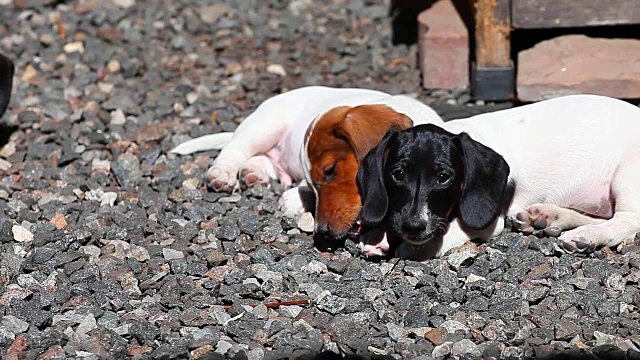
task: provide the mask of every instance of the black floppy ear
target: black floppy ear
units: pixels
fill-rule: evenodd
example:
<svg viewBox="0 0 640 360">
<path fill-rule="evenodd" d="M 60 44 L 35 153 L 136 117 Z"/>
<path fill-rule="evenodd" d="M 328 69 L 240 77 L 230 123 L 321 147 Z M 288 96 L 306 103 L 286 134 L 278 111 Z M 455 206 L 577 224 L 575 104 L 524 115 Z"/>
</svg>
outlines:
<svg viewBox="0 0 640 360">
<path fill-rule="evenodd" d="M 478 230 L 483 229 L 490 225 L 502 211 L 510 168 L 504 158 L 493 150 L 474 140 L 467 133 L 462 133 L 457 136 L 463 155 L 464 173 L 464 188 L 459 203 L 459 214 L 464 224 L 471 229 Z"/>
<path fill-rule="evenodd" d="M 387 194 L 384 182 L 383 171 L 385 165 L 386 155 L 386 149 L 396 140 L 399 130 L 392 129 L 388 131 L 379 144 L 368 152 L 364 158 L 360 163 L 356 178 L 362 202 L 360 217 L 363 226 L 368 227 L 378 227 L 383 221 L 386 215 L 388 204 Z"/>
</svg>

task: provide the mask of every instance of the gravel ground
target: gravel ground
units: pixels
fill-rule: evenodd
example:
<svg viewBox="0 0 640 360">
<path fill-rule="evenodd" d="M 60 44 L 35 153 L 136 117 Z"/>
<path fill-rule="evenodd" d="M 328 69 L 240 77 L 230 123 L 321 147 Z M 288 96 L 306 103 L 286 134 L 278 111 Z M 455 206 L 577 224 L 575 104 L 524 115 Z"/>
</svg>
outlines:
<svg viewBox="0 0 640 360">
<path fill-rule="evenodd" d="M 242 0 L 233 2 L 112 0 L 108 1 L 0 0 L 0 50 L 15 60 L 17 69 L 10 111 L 4 117 L 4 134 L 13 132 L 0 152 L 0 354 L 6 359 L 147 359 L 217 359 L 336 358 L 340 355 L 355 358 L 529 358 L 585 356 L 595 359 L 639 359 L 640 335 L 640 243 L 583 256 L 559 252 L 553 239 L 507 233 L 485 244 L 468 245 L 444 258 L 422 263 L 399 260 L 372 262 L 360 258 L 351 242 L 331 254 L 313 249 L 308 220 L 285 219 L 277 209 L 277 199 L 283 190 L 277 183 L 231 195 L 207 192 L 201 178 L 217 152 L 180 157 L 166 154 L 173 146 L 190 138 L 223 130 L 230 131 L 262 101 L 276 93 L 304 85 L 356 86 L 417 94 L 449 119 L 508 106 L 471 103 L 465 90 L 428 93 L 420 89 L 415 46 L 392 46 L 388 4 L 381 1 Z"/>
</svg>

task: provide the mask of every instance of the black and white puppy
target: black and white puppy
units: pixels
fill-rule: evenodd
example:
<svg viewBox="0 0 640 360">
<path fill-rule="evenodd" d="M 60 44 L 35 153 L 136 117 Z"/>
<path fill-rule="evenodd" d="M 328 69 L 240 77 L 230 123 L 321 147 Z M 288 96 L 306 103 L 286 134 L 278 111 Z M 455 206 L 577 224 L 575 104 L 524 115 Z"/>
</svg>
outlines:
<svg viewBox="0 0 640 360">
<path fill-rule="evenodd" d="M 402 131 L 393 130 L 387 133 L 379 145 L 366 156 L 359 169 L 357 180 L 363 201 L 361 220 L 365 230 L 383 228 L 388 236 L 377 247 L 385 252 L 395 253 L 398 257 L 420 260 L 432 257 L 441 252 L 445 235 L 449 229 L 449 224 L 456 219 L 471 237 L 484 237 L 486 230 L 504 210 L 504 199 L 506 195 L 509 166 L 500 155 L 474 140 L 464 132 L 456 136 L 437 126 L 428 124 L 418 126 Z"/>
<path fill-rule="evenodd" d="M 437 257 L 471 239 L 487 239 L 504 231 L 505 216 L 512 217 L 515 230 L 530 233 L 537 229 L 552 229 L 561 232 L 559 239 L 562 246 L 569 251 L 590 251 L 600 246 L 616 246 L 622 242 L 632 240 L 640 230 L 640 133 L 640 108 L 616 99 L 592 95 L 572 95 L 505 110 L 447 122 L 443 126 L 425 125 L 388 133 L 377 147 L 371 150 L 360 165 L 357 180 L 362 199 L 361 220 L 364 232 L 360 239 L 362 251 L 367 256 L 384 254 L 419 260 Z"/>
</svg>

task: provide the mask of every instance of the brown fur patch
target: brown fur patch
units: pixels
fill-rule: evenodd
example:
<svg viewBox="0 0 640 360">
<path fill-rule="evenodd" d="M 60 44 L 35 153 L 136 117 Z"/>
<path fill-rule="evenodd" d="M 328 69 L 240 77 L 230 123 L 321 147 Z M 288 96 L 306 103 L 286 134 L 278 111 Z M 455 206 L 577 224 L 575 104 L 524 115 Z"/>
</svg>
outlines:
<svg viewBox="0 0 640 360">
<path fill-rule="evenodd" d="M 403 114 L 396 111 L 385 105 L 361 105 L 350 109 L 346 114 L 344 118 L 334 130 L 337 136 L 341 136 L 347 139 L 354 151 L 360 161 L 372 148 L 376 146 L 390 129 L 404 130 L 412 126 L 413 122 L 410 118 Z"/>
</svg>

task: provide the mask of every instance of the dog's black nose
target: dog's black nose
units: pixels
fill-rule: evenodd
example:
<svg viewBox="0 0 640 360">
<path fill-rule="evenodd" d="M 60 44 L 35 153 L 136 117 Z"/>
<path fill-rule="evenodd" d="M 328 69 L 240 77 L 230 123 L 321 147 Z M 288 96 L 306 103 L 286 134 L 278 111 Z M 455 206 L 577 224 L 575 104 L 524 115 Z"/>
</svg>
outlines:
<svg viewBox="0 0 640 360">
<path fill-rule="evenodd" d="M 335 249 L 344 246 L 344 237 L 340 236 L 333 231 L 327 224 L 318 224 L 315 230 L 313 238 L 314 238 L 314 245 L 317 249 L 321 251 L 325 251 L 331 249 Z"/>
<path fill-rule="evenodd" d="M 418 219 L 409 219 L 404 221 L 402 225 L 402 230 L 409 235 L 418 235 L 425 231 L 427 227 L 427 226 L 426 222 L 421 219 L 417 218 Z"/>
</svg>

